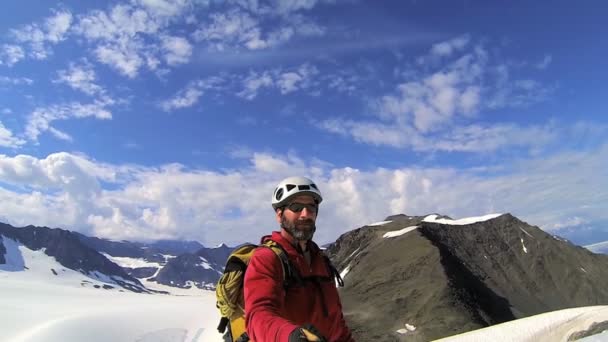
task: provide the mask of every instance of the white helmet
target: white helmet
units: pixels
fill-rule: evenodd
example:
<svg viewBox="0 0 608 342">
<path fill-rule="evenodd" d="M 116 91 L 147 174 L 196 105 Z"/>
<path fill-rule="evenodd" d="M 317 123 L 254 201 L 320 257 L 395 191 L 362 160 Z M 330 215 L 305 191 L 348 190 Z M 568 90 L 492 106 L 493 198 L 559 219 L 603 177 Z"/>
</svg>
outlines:
<svg viewBox="0 0 608 342">
<path fill-rule="evenodd" d="M 322 195 L 315 183 L 310 179 L 303 177 L 296 176 L 294 177 L 288 177 L 280 182 L 275 189 L 272 198 L 272 206 L 274 210 L 287 204 L 288 200 L 294 196 L 302 194 L 311 195 L 318 204 L 322 202 Z"/>
</svg>

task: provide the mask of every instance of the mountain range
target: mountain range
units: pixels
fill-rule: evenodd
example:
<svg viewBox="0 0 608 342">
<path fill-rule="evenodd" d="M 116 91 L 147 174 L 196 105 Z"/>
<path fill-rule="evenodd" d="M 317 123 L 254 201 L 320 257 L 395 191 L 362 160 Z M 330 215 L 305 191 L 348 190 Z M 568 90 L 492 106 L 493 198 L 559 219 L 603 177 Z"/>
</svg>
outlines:
<svg viewBox="0 0 608 342">
<path fill-rule="evenodd" d="M 326 252 L 343 276 L 346 286 L 340 290 L 346 319 L 357 341 L 425 341 L 453 335 L 540 313 L 575 307 L 608 304 L 608 256 L 594 253 L 524 222 L 509 214 L 454 220 L 441 215 L 410 216 L 402 214 L 347 232 L 326 247 Z M 162 241 L 147 243 L 100 239 L 56 228 L 27 226 L 19 228 L 0 223 L 0 270 L 27 271 L 27 264 L 17 262 L 20 245 L 54 258 L 64 268 L 76 271 L 106 285 L 95 287 L 147 293 L 157 292 L 155 285 L 163 285 L 175 288 L 213 289 L 222 271 L 226 259 L 232 249 L 224 244 L 211 249 L 192 241 Z M 62 271 L 55 267 L 49 271 L 56 275 Z"/>
<path fill-rule="evenodd" d="M 149 292 L 150 282 L 174 287 L 187 288 L 194 286 L 203 289 L 213 289 L 223 270 L 224 264 L 232 248 L 222 245 L 215 248 L 207 248 L 195 241 L 175 241 L 169 240 L 146 243 L 123 241 L 115 241 L 86 236 L 82 234 L 62 229 L 30 226 L 17 228 L 0 222 L 0 265 L 6 263 L 5 256 L 7 252 L 2 239 L 4 237 L 14 240 L 32 250 L 43 250 L 46 255 L 53 257 L 63 266 L 94 278 L 106 280 L 112 284 L 134 292 Z"/>
<path fill-rule="evenodd" d="M 363 341 L 427 341 L 545 312 L 574 307 L 608 304 L 608 256 L 596 254 L 526 223 L 509 214 L 459 220 L 454 220 L 436 215 L 422 217 L 401 215 L 388 217 L 385 221 L 362 227 L 343 235 L 326 250 L 337 267 L 343 271 L 345 286 L 341 291 L 345 316 L 357 339 Z"/>
</svg>

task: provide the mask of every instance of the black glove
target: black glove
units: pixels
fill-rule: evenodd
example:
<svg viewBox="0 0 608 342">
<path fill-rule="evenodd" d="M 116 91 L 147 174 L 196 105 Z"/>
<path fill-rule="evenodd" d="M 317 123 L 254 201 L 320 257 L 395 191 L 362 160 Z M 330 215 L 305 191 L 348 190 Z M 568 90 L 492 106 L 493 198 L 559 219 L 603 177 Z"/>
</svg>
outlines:
<svg viewBox="0 0 608 342">
<path fill-rule="evenodd" d="M 310 341 L 323 342 L 328 342 L 317 329 L 311 324 L 308 324 L 294 330 L 289 336 L 289 342 L 306 342 Z"/>
</svg>

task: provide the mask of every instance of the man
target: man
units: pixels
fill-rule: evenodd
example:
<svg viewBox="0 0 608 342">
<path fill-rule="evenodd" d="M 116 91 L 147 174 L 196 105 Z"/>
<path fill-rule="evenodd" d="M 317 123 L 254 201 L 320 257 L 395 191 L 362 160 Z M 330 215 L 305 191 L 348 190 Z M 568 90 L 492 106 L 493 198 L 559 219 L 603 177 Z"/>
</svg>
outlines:
<svg viewBox="0 0 608 342">
<path fill-rule="evenodd" d="M 251 259 L 244 279 L 244 291 L 247 332 L 253 342 L 302 342 L 307 341 L 354 342 L 349 329 L 344 321 L 341 304 L 332 273 L 320 249 L 312 240 L 316 228 L 315 223 L 322 197 L 318 187 L 310 179 L 302 177 L 289 177 L 280 182 L 273 193 L 272 205 L 281 228 L 280 232 L 273 232 L 271 236 L 262 237 L 262 242 L 270 239 L 279 244 L 286 253 L 292 268 L 296 270 L 302 281 L 298 284 L 285 286 L 282 262 L 270 248 L 257 248 Z"/>
</svg>

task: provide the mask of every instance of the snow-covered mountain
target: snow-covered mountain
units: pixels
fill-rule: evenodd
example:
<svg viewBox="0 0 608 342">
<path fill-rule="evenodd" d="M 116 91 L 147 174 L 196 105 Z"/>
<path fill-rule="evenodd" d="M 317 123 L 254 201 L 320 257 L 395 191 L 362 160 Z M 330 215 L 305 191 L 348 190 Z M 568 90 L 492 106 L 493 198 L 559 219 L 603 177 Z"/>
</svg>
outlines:
<svg viewBox="0 0 608 342">
<path fill-rule="evenodd" d="M 127 281 L 121 286 L 126 287 L 137 284 L 129 290 L 143 291 L 153 283 L 182 288 L 192 287 L 213 289 L 221 274 L 226 260 L 232 248 L 222 245 L 215 248 L 207 248 L 195 241 L 179 241 L 167 240 L 148 243 L 109 240 L 86 236 L 82 234 L 61 229 L 30 226 L 21 228 L 13 227 L 7 224 L 0 224 L 0 234 L 13 239 L 33 250 L 41 250 L 49 256 L 54 256 L 64 267 L 87 274 L 103 274 L 120 282 Z M 5 246 L 0 242 L 0 264 L 4 263 Z"/>
<path fill-rule="evenodd" d="M 25 256 L 29 251 L 51 257 L 58 264 L 45 270 L 59 277 L 66 273 L 76 272 L 84 276 L 83 286 L 91 279 L 95 279 L 104 283 L 101 287 L 108 288 L 118 287 L 136 292 L 150 292 L 137 279 L 129 275 L 120 267 L 93 249 L 83 244 L 75 234 L 66 230 L 32 226 L 17 228 L 0 223 L 0 267 L 14 272 L 23 271 L 29 273 L 28 265 L 24 262 Z"/>
<path fill-rule="evenodd" d="M 477 329 L 545 312 L 574 307 L 608 304 L 608 256 L 595 254 L 560 238 L 555 237 L 508 214 L 496 215 L 454 220 L 436 215 L 422 216 L 395 215 L 377 223 L 368 225 L 344 234 L 333 244 L 328 247 L 327 252 L 344 276 L 346 285 L 341 292 L 346 319 L 353 329 L 357 340 L 367 341 L 430 340 Z"/>
<path fill-rule="evenodd" d="M 602 242 L 596 243 L 589 245 L 583 246 L 586 248 L 595 253 L 606 254 L 608 254 L 608 241 L 604 241 Z"/>
<path fill-rule="evenodd" d="M 604 267 L 605 258 L 592 259 L 599 264 L 592 267 L 584 255 L 594 255 L 565 242 L 541 233 L 508 215 L 452 220 L 440 216 L 412 217 L 397 215 L 376 224 L 371 224 L 344 235 L 328 248 L 343 272 L 347 285 L 341 292 L 349 322 L 359 341 L 425 341 L 431 339 L 429 331 L 451 324 L 452 328 L 446 335 L 472 330 L 476 324 L 466 324 L 466 318 L 490 319 L 493 312 L 505 313 L 504 308 L 488 309 L 512 297 L 506 290 L 498 303 L 491 302 L 489 293 L 480 293 L 480 283 L 487 284 L 487 292 L 499 291 L 492 281 L 499 282 L 501 274 L 512 275 L 511 271 L 527 265 L 528 273 L 540 273 L 538 286 L 544 285 L 550 296 L 555 296 L 555 286 L 568 282 L 578 284 L 583 294 L 590 279 L 580 277 L 583 272 L 593 273 Z M 116 341 L 221 342 L 222 338 L 215 328 L 219 319 L 214 292 L 193 288 L 185 289 L 149 283 L 154 292 L 136 293 L 110 284 L 107 279 L 67 268 L 55 257 L 47 254 L 48 248 L 31 249 L 19 241 L 0 233 L 0 294 L 0 325 L 4 341 L 87 341 L 91 342 Z M 566 341 L 580 338 L 586 342 L 607 340 L 608 306 L 590 306 L 544 313 L 449 337 L 441 341 L 449 342 L 472 341 Z M 518 289 L 526 296 L 532 289 L 524 277 L 512 277 L 511 288 Z M 496 272 L 485 278 L 478 276 L 489 269 L 480 264 L 477 268 L 468 262 L 475 259 L 489 263 Z M 553 285 L 541 284 L 543 268 L 548 268 Z M 573 272 L 564 260 L 573 257 L 577 265 L 586 269 Z M 561 265 L 562 279 L 554 274 L 553 258 Z M 576 250 L 574 254 L 552 246 L 553 242 L 558 245 L 565 245 Z M 503 259 L 505 252 L 519 254 L 508 262 Z M 605 303 L 603 288 L 596 288 L 599 300 Z M 455 274 L 463 271 L 464 282 L 459 282 Z M 520 303 L 509 304 L 509 311 L 521 307 Z M 542 265 L 535 263 L 541 255 L 546 255 Z M 363 300 L 357 309 L 355 300 Z M 562 290 L 568 289 L 569 284 L 563 284 Z M 577 297 L 581 294 L 576 291 L 571 296 Z M 479 277 L 478 281 L 466 277 Z M 555 302 L 564 298 L 557 296 Z"/>
<path fill-rule="evenodd" d="M 213 289 L 221 274 L 227 258 L 232 248 L 222 245 L 215 248 L 207 248 L 195 241 L 175 241 L 169 240 L 146 243 L 123 241 L 115 241 L 86 236 L 79 234 L 81 241 L 100 252 L 110 260 L 120 266 L 130 275 L 139 279 L 144 285 L 154 282 L 169 286 L 184 288 L 194 286 L 201 289 Z"/>
<path fill-rule="evenodd" d="M 218 342 L 222 340 L 215 329 L 219 316 L 215 307 L 215 296 L 213 292 L 195 289 L 185 290 L 155 285 L 154 290 L 138 293 L 126 290 L 104 275 L 98 273 L 84 274 L 66 267 L 53 256 L 49 256 L 44 249 L 33 250 L 18 241 L 2 235 L 0 246 L 0 318 L 1 340 L 15 342 L 78 342 L 83 341 L 96 342 L 169 341 Z"/>
<path fill-rule="evenodd" d="M 215 285 L 219 279 L 223 271 L 225 263 L 232 249 L 224 245 L 214 248 L 202 248 L 195 253 L 188 253 L 180 255 L 168 261 L 164 267 L 153 277 L 147 280 L 156 282 L 161 284 L 183 288 L 193 286 L 203 289 L 215 289 Z"/>
</svg>

